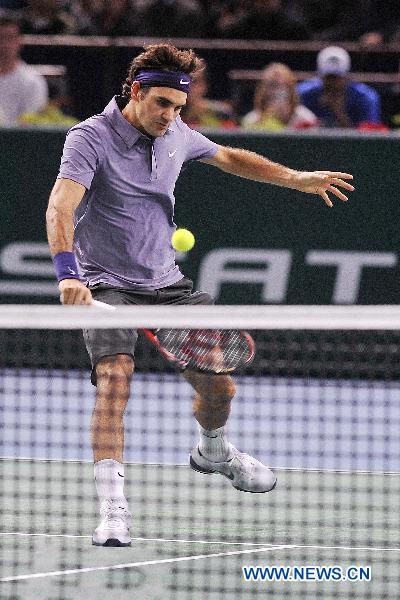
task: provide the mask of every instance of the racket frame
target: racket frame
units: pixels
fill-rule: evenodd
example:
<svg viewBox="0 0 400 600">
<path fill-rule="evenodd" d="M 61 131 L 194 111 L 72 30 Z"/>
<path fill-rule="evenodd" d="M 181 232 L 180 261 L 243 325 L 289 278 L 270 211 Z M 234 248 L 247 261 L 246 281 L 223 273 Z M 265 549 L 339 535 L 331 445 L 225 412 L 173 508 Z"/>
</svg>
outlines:
<svg viewBox="0 0 400 600">
<path fill-rule="evenodd" d="M 163 347 L 157 336 L 157 329 L 156 331 L 145 328 L 139 328 L 139 331 L 144 334 L 147 339 L 157 350 L 164 358 L 169 363 L 181 372 L 185 371 L 186 369 L 196 371 L 201 373 L 217 375 L 222 375 L 231 373 L 235 371 L 237 367 L 234 367 L 223 370 L 214 370 L 210 368 L 203 368 L 192 366 L 188 366 L 186 362 L 173 354 Z M 255 354 L 255 343 L 251 335 L 247 331 L 239 330 L 238 331 L 245 339 L 249 350 L 248 355 L 241 366 L 245 366 L 249 364 L 253 361 Z M 112 311 L 116 310 L 116 306 L 111 305 L 94 299 L 91 304 L 101 309 Z"/>
</svg>

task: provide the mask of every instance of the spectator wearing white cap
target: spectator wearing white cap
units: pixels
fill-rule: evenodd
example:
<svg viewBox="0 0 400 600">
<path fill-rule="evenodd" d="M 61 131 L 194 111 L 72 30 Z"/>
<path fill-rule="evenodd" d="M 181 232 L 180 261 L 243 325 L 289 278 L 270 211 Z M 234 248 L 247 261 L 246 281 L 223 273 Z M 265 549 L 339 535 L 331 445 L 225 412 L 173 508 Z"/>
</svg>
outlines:
<svg viewBox="0 0 400 600">
<path fill-rule="evenodd" d="M 349 75 L 351 67 L 351 61 L 348 52 L 341 47 L 331 46 L 320 51 L 317 57 L 317 66 L 318 78 L 302 82 L 298 87 L 298 91 L 301 103 L 316 115 L 321 125 L 326 127 L 355 128 L 363 124 L 379 124 L 381 120 L 381 111 L 380 98 L 377 92 L 365 84 L 352 81 Z"/>
</svg>

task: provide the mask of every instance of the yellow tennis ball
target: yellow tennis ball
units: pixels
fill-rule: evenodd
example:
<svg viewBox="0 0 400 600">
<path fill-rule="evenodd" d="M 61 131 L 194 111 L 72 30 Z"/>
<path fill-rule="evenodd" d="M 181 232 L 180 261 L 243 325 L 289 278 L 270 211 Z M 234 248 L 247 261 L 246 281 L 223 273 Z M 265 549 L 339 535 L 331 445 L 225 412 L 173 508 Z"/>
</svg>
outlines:
<svg viewBox="0 0 400 600">
<path fill-rule="evenodd" d="M 178 228 L 174 233 L 172 237 L 172 245 L 174 249 L 181 252 L 185 252 L 191 250 L 195 243 L 195 238 L 192 232 L 188 230 L 183 228 Z"/>
</svg>

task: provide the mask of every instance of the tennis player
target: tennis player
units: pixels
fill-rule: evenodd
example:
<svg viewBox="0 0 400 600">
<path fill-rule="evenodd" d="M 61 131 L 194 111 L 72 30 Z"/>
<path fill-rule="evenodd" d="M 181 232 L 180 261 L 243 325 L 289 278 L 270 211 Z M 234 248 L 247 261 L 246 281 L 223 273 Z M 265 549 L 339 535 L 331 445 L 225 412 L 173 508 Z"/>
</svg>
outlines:
<svg viewBox="0 0 400 600">
<path fill-rule="evenodd" d="M 350 174 L 326 171 L 300 172 L 272 162 L 252 152 L 220 146 L 185 125 L 179 115 L 186 102 L 191 82 L 201 64 L 192 50 L 182 51 L 169 44 L 150 45 L 132 61 L 121 95 L 114 97 L 102 112 L 73 127 L 67 135 L 58 178 L 51 193 L 47 213 L 47 231 L 63 304 L 91 304 L 93 298 L 114 305 L 161 304 L 210 304 L 214 301 L 207 293 L 193 290 L 191 281 L 185 277 L 175 263 L 171 240 L 174 229 L 174 187 L 182 168 L 193 160 L 199 160 L 227 172 L 264 183 L 270 183 L 321 196 L 327 206 L 333 206 L 328 191 L 344 202 L 347 198 L 340 188 L 351 191 L 354 187 L 346 181 L 353 178 Z M 130 330 L 84 330 L 85 341 L 92 364 L 92 383 L 97 386 L 96 401 L 91 424 L 95 482 L 100 504 L 101 520 L 93 535 L 93 545 L 124 546 L 131 543 L 129 527 L 130 515 L 124 493 L 124 468 L 123 464 L 124 432 L 123 414 L 129 397 L 137 332 Z M 205 473 L 217 473 L 228 477 L 235 488 L 245 492 L 270 492 L 276 484 L 276 477 L 270 469 L 254 458 L 237 450 L 227 439 L 225 428 L 236 387 L 229 376 L 199 374 L 187 371 L 184 376 L 195 389 L 194 414 L 199 426 L 200 440 L 189 456 L 192 468 Z"/>
</svg>

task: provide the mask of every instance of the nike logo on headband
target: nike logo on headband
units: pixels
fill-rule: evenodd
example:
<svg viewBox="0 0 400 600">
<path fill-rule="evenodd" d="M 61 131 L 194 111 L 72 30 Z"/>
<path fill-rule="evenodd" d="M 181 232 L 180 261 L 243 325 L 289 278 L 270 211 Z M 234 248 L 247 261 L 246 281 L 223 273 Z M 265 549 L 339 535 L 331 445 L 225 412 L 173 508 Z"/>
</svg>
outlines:
<svg viewBox="0 0 400 600">
<path fill-rule="evenodd" d="M 181 79 L 179 83 L 182 85 L 189 85 L 190 81 L 185 81 Z"/>
</svg>

